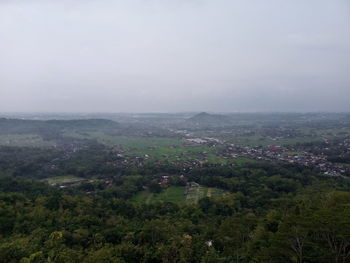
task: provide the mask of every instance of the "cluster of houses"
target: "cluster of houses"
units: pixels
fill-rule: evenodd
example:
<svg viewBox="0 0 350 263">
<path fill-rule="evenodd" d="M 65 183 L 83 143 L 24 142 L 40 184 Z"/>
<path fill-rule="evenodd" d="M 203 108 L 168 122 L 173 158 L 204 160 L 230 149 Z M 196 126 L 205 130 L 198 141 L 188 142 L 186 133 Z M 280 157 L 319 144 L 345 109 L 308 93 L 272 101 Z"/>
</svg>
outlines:
<svg viewBox="0 0 350 263">
<path fill-rule="evenodd" d="M 299 164 L 305 166 L 315 168 L 326 175 L 337 176 L 342 176 L 350 172 L 350 166 L 343 165 L 338 163 L 329 162 L 326 155 L 321 152 L 329 148 L 322 149 L 321 145 L 317 152 L 312 152 L 307 148 L 299 146 L 288 147 L 277 145 L 271 145 L 267 147 L 258 147 L 235 145 L 213 137 L 203 136 L 197 136 L 192 132 L 185 130 L 170 130 L 174 134 L 179 135 L 183 138 L 185 146 L 208 146 L 212 147 L 221 146 L 224 150 L 217 151 L 218 158 L 229 159 L 241 156 L 263 161 L 274 162 L 283 162 Z M 152 160 L 155 164 L 167 161 L 173 165 L 182 167 L 184 171 L 208 166 L 207 152 L 196 152 L 196 156 L 192 157 L 186 152 L 173 156 L 164 155 L 161 160 Z M 122 167 L 143 167 L 151 157 L 147 154 L 137 156 L 133 155 L 127 154 L 127 150 L 120 146 L 116 146 L 113 152 L 115 159 L 105 164 L 109 166 Z M 62 159 L 68 159 L 76 152 L 87 146 L 82 143 L 69 142 L 64 145 L 65 153 Z M 350 139 L 345 139 L 333 147 L 341 148 L 350 153 Z M 244 134 L 252 133 L 250 129 L 238 131 Z M 147 150 L 156 150 L 158 146 L 150 146 Z M 329 139 L 325 138 L 324 141 L 328 145 Z M 56 169 L 53 165 L 52 169 Z M 166 183 L 164 178 L 164 185 Z"/>
<path fill-rule="evenodd" d="M 205 137 L 201 138 L 195 137 L 197 138 L 189 138 L 185 139 L 186 143 L 185 145 L 189 146 L 206 145 L 223 145 L 224 143 L 220 140 L 216 138 L 209 137 Z"/>
<path fill-rule="evenodd" d="M 299 164 L 307 167 L 316 168 L 320 172 L 332 176 L 342 176 L 349 171 L 349 167 L 341 164 L 329 162 L 326 155 L 322 154 L 314 154 L 310 152 L 301 150 L 297 148 L 291 148 L 271 145 L 266 148 L 262 147 L 236 146 L 232 144 L 227 148 L 226 155 L 233 157 L 242 156 L 258 160 L 270 162 L 276 162 L 274 161 Z"/>
<path fill-rule="evenodd" d="M 226 159 L 235 158 L 240 156 L 262 161 L 273 162 L 282 162 L 293 163 L 313 168 L 315 168 L 322 173 L 332 176 L 342 176 L 350 171 L 350 167 L 341 164 L 329 162 L 325 154 L 316 154 L 299 147 L 288 147 L 276 145 L 271 145 L 267 147 L 256 147 L 236 145 L 213 138 L 208 137 L 198 138 L 189 138 L 185 139 L 188 146 L 195 145 L 205 145 L 213 147 L 219 145 L 224 146 L 224 150 L 217 152 L 218 157 Z M 180 154 L 174 158 L 171 158 L 171 162 L 173 165 L 182 167 L 185 171 L 210 165 L 206 157 L 207 152 L 198 152 L 196 158 L 188 158 L 185 153 Z M 142 167 L 150 157 L 146 154 L 142 156 L 136 156 L 124 155 L 124 153 L 117 153 L 117 157 L 115 161 L 107 164 L 109 165 L 118 166 L 129 166 Z M 155 163 L 161 163 L 161 160 L 154 160 Z M 166 161 L 167 157 L 170 160 L 170 156 L 164 156 Z M 350 145 L 348 141 L 344 141 L 345 145 L 347 143 Z"/>
<path fill-rule="evenodd" d="M 282 162 L 293 163 L 317 169 L 320 172 L 332 176 L 342 176 L 350 172 L 350 166 L 338 163 L 331 162 L 327 160 L 327 156 L 323 152 L 329 150 L 327 147 L 323 148 L 320 146 L 319 153 L 313 153 L 307 148 L 299 146 L 290 147 L 286 147 L 278 145 L 270 145 L 266 147 L 255 147 L 236 145 L 214 138 L 206 137 L 195 137 L 194 134 L 184 130 L 179 133 L 186 136 L 188 138 L 185 138 L 187 145 L 208 145 L 212 146 L 221 145 L 225 146 L 225 150 L 221 152 L 218 152 L 219 157 L 227 159 L 241 156 L 263 161 L 274 162 Z M 348 156 L 350 153 L 350 139 L 344 139 L 343 141 L 338 143 L 335 146 L 337 150 L 342 149 Z M 287 132 L 284 130 L 278 131 L 277 133 L 275 137 L 269 138 L 276 141 L 281 138 L 276 136 L 283 136 L 288 138 L 297 135 L 297 132 L 293 130 Z M 205 157 L 193 161 L 193 163 L 189 167 L 194 166 L 193 168 L 201 167 L 206 161 Z M 240 135 L 253 135 L 251 130 L 247 129 L 243 129 L 234 132 L 239 132 Z M 324 142 L 329 145 L 330 141 L 328 138 L 324 138 Z M 271 135 L 271 128 L 265 132 Z M 220 131 L 224 133 L 228 131 Z M 276 133 L 275 129 L 272 130 Z M 232 130 L 230 133 L 232 136 Z"/>
</svg>

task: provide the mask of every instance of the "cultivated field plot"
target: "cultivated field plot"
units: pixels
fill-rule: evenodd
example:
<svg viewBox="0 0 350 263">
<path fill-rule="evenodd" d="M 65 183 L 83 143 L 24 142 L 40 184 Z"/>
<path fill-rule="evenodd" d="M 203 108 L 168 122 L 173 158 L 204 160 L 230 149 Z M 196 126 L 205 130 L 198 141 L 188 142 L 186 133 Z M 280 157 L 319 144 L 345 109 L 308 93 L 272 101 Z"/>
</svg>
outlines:
<svg viewBox="0 0 350 263">
<path fill-rule="evenodd" d="M 177 187 L 173 186 L 166 189 L 160 193 L 158 194 L 151 193 L 148 191 L 143 191 L 134 196 L 132 200 L 137 202 L 149 204 L 153 202 L 169 202 L 180 203 L 184 203 L 186 200 L 184 192 L 184 187 Z"/>
<path fill-rule="evenodd" d="M 201 198 L 208 197 L 220 197 L 225 194 L 223 190 L 215 188 L 210 188 L 201 186 L 197 187 L 191 187 L 186 195 L 185 187 L 177 187 L 173 186 L 166 189 L 162 192 L 158 194 L 151 193 L 148 191 L 143 191 L 134 196 L 132 200 L 136 202 L 149 204 L 155 202 L 172 202 L 180 204 L 196 204 Z"/>
<path fill-rule="evenodd" d="M 193 187 L 189 188 L 188 194 L 187 194 L 186 198 L 186 202 L 190 204 L 197 204 L 200 199 L 204 197 L 205 197 L 205 192 L 206 192 L 204 188 L 200 186 L 198 187 Z"/>
<path fill-rule="evenodd" d="M 186 196 L 186 203 L 191 204 L 197 204 L 200 199 L 206 197 L 213 197 L 213 198 L 217 197 L 221 197 L 225 194 L 223 190 L 216 188 L 211 188 L 200 186 L 198 187 L 193 187 L 189 188 L 188 194 Z"/>
<path fill-rule="evenodd" d="M 79 181 L 82 180 L 84 180 L 84 178 L 82 178 L 75 176 L 58 176 L 56 177 L 46 178 L 42 180 L 48 182 L 50 184 L 66 184 Z"/>
</svg>

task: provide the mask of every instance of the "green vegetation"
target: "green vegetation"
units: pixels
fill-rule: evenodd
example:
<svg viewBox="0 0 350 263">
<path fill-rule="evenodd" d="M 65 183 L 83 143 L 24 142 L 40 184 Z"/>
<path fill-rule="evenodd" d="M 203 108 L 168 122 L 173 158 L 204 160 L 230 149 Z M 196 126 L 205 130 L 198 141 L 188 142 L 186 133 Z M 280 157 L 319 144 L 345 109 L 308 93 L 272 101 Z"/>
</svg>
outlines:
<svg viewBox="0 0 350 263">
<path fill-rule="evenodd" d="M 181 161 L 205 159 L 209 163 L 227 163 L 227 161 L 216 154 L 217 151 L 221 149 L 220 147 L 213 148 L 205 145 L 201 146 L 186 146 L 184 141 L 180 139 L 172 138 L 142 137 L 109 135 L 102 132 L 65 132 L 63 136 L 82 139 L 95 139 L 99 142 L 109 147 L 118 146 L 122 146 L 126 151 L 125 155 L 132 156 L 148 156 L 151 162 L 156 160 L 172 162 L 181 162 Z"/>
<path fill-rule="evenodd" d="M 303 152 L 321 156 L 323 161 L 345 169 L 350 161 L 347 115 L 277 114 L 254 114 L 221 116 L 201 114 L 194 119 L 182 122 L 176 117 L 174 123 L 162 116 L 157 119 L 150 114 L 124 125 L 105 120 L 61 121 L 29 121 L 0 119 L 0 263 L 168 263 L 266 263 L 350 263 L 350 175 L 348 170 L 340 176 L 327 176 L 319 171 L 316 166 L 305 166 L 299 163 L 254 160 L 256 152 L 281 155 L 281 148 L 275 152 L 259 148 L 242 147 L 242 145 L 282 145 L 287 142 L 294 145 L 283 149 L 285 158 Z M 214 137 L 230 139 L 241 145 L 232 145 L 210 139 L 200 145 L 187 145 L 185 138 L 205 138 Z"/>
<path fill-rule="evenodd" d="M 6 146 L 27 147 L 49 147 L 54 145 L 54 142 L 50 141 L 43 140 L 43 139 L 40 135 L 30 134 L 4 134 L 0 135 L 0 145 L 2 146 Z"/>
<path fill-rule="evenodd" d="M 292 138 L 276 138 L 274 139 L 263 136 L 257 135 L 255 136 L 243 136 L 227 137 L 226 135 L 225 139 L 235 144 L 246 145 L 254 147 L 259 146 L 268 147 L 266 146 L 273 145 L 278 145 L 283 146 L 288 145 L 292 145 L 309 142 L 318 142 L 321 140 L 321 136 L 313 137 L 311 138 L 307 136 Z"/>
<path fill-rule="evenodd" d="M 166 189 L 160 193 L 156 194 L 155 193 L 151 193 L 148 191 L 143 191 L 134 196 L 132 199 L 133 200 L 140 203 L 144 203 L 148 204 L 156 202 L 166 202 L 183 203 L 185 202 L 184 187 L 177 187 L 173 186 Z"/>
<path fill-rule="evenodd" d="M 149 147 L 155 146 L 159 147 L 180 145 L 182 144 L 181 140 L 175 139 L 166 138 L 150 137 L 145 137 L 141 136 L 137 137 L 133 136 L 129 136 L 111 135 L 101 131 L 92 131 L 84 132 L 70 131 L 66 131 L 63 135 L 67 137 L 72 137 L 84 139 L 95 139 L 100 142 L 108 146 L 113 146 L 120 145 L 124 147 L 129 148 L 145 149 Z"/>
<path fill-rule="evenodd" d="M 198 186 L 200 187 L 192 187 L 190 188 L 186 197 L 186 202 L 190 204 L 197 204 L 199 200 L 205 197 L 208 189 L 203 189 L 205 188 Z"/>
<path fill-rule="evenodd" d="M 68 183 L 74 181 L 84 179 L 76 176 L 55 176 L 57 177 L 52 177 L 44 179 L 42 180 L 48 182 L 50 184 L 57 184 Z"/>
<path fill-rule="evenodd" d="M 143 203 L 150 204 L 156 202 L 173 202 L 177 204 L 197 204 L 199 200 L 205 197 L 220 198 L 224 195 L 224 191 L 220 189 L 216 188 L 211 188 L 203 186 L 197 187 L 193 187 L 189 188 L 188 194 L 185 194 L 185 187 L 178 187 L 172 186 L 157 194 L 147 191 L 143 191 L 136 194 L 131 200 L 139 203 Z"/>
<path fill-rule="evenodd" d="M 244 263 L 260 262 L 283 263 L 287 258 L 289 262 L 321 263 L 338 262 L 348 262 L 349 256 L 346 251 L 350 248 L 347 242 L 350 235 L 349 216 L 350 192 L 320 189 L 318 185 L 311 194 L 291 194 L 275 196 L 272 192 L 270 204 L 264 208 L 259 204 L 260 195 L 256 201 L 240 192 L 222 195 L 219 189 L 208 187 L 193 187 L 190 192 L 191 200 L 184 202 L 183 187 L 170 187 L 159 194 L 140 194 L 133 201 L 102 195 L 91 197 L 59 191 L 54 188 L 32 181 L 0 177 L 0 186 L 2 193 L 0 197 L 0 235 L 0 263 L 17 262 L 63 262 L 74 263 L 107 262 L 174 262 L 234 262 L 237 258 Z M 267 177 L 269 187 L 274 187 L 276 192 L 285 191 L 283 178 Z M 252 189 L 260 186 L 261 182 L 256 182 Z M 335 241 L 331 244 L 327 242 L 328 238 Z M 244 186 L 249 189 L 250 182 Z M 266 195 L 260 189 L 259 194 Z M 300 246 L 299 240 L 304 240 Z"/>
</svg>

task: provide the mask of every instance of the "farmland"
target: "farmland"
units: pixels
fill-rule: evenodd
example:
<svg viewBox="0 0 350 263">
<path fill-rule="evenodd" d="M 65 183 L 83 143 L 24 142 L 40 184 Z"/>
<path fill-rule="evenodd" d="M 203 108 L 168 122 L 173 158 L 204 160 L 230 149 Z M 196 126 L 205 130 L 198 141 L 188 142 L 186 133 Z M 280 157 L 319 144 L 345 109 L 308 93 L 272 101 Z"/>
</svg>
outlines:
<svg viewBox="0 0 350 263">
<path fill-rule="evenodd" d="M 292 138 L 271 138 L 258 135 L 254 135 L 256 136 L 236 136 L 227 138 L 228 141 L 235 144 L 245 145 L 253 147 L 260 146 L 267 147 L 265 146 L 274 145 L 294 145 L 299 143 L 312 142 L 317 142 L 321 140 L 321 136 L 311 137 L 311 138 L 307 136 L 303 136 Z"/>
<path fill-rule="evenodd" d="M 186 146 L 184 140 L 179 138 L 140 137 L 132 136 L 123 136 L 111 135 L 100 132 L 86 132 L 82 133 L 72 132 L 68 132 L 63 135 L 72 138 L 85 139 L 94 139 L 108 147 L 117 147 L 122 149 L 127 156 L 148 156 L 151 162 L 155 160 L 164 161 L 186 161 L 192 159 L 199 159 L 204 158 L 210 163 L 225 163 L 226 161 L 216 154 L 219 149 L 220 151 L 220 147 L 211 147 L 206 145 Z"/>
<path fill-rule="evenodd" d="M 191 187 L 186 195 L 185 192 L 185 187 L 180 187 L 172 186 L 157 194 L 147 191 L 143 191 L 135 195 L 132 200 L 139 203 L 144 203 L 148 204 L 156 202 L 174 202 L 180 204 L 196 204 L 201 198 L 206 197 L 221 197 L 224 193 L 224 191 L 216 188 L 211 188 L 202 186 L 196 187 Z"/>
<path fill-rule="evenodd" d="M 76 181 L 82 180 L 84 178 L 79 178 L 81 177 L 66 175 L 68 176 L 60 176 L 52 177 L 44 179 L 42 180 L 52 185 L 55 184 L 64 184 Z"/>
</svg>

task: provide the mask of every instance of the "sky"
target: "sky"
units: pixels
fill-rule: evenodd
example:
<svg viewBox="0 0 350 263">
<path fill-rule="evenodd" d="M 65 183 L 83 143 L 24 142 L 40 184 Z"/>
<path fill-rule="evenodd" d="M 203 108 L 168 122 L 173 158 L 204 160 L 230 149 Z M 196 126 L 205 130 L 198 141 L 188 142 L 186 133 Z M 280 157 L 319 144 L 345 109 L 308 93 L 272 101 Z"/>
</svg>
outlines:
<svg viewBox="0 0 350 263">
<path fill-rule="evenodd" d="M 350 0 L 127 0 L 0 0 L 0 112 L 173 112 L 196 111 L 224 112 L 281 111 L 350 111 Z"/>
</svg>

